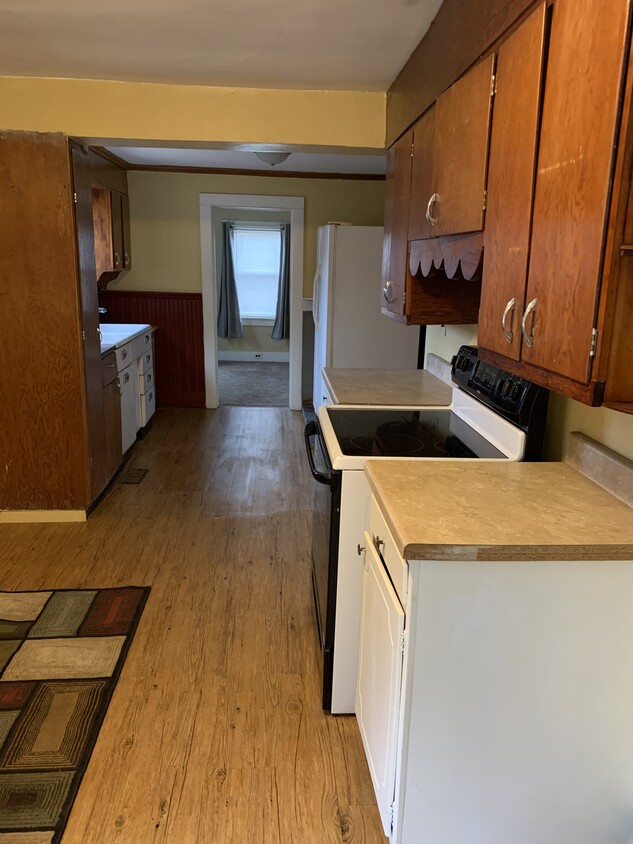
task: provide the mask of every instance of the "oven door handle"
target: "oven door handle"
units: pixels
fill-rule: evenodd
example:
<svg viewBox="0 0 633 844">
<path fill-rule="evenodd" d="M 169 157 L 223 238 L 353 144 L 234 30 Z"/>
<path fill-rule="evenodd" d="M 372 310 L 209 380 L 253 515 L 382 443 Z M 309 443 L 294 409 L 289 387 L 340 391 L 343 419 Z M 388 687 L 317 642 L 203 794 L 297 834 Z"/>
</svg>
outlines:
<svg viewBox="0 0 633 844">
<path fill-rule="evenodd" d="M 308 460 L 311 472 L 316 481 L 327 486 L 331 486 L 331 476 L 318 471 L 315 465 L 310 440 L 315 436 L 319 437 L 319 431 L 315 421 L 313 420 L 306 424 L 304 431 L 304 436 Z"/>
</svg>

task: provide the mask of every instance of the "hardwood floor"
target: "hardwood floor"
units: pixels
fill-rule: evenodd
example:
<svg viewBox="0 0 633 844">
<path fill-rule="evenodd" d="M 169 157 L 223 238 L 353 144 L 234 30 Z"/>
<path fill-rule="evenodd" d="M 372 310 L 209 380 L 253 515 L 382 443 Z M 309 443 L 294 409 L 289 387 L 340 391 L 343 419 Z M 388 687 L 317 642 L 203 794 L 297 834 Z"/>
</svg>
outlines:
<svg viewBox="0 0 633 844">
<path fill-rule="evenodd" d="M 140 486 L 116 484 L 85 525 L 0 525 L 1 588 L 7 590 L 105 587 L 126 584 L 151 585 L 152 590 L 70 818 L 62 844 L 222 844 L 228 842 L 243 844 L 385 844 L 355 718 L 325 716 L 320 708 L 319 661 L 312 604 L 309 562 L 312 481 L 303 453 L 302 416 L 283 408 L 222 407 L 217 410 L 160 410 L 148 438 L 137 444 L 129 465 L 150 469 Z"/>
</svg>

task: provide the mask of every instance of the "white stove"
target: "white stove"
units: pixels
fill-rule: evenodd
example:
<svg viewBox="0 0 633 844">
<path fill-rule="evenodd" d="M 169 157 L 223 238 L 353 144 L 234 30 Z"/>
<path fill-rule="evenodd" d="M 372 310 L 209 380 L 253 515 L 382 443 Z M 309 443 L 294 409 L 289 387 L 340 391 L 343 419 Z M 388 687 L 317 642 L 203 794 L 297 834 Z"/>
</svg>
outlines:
<svg viewBox="0 0 633 844">
<path fill-rule="evenodd" d="M 361 574 L 355 547 L 362 538 L 369 493 L 363 470 L 367 459 L 473 461 L 540 459 L 548 400 L 547 391 L 480 361 L 474 347 L 462 347 L 453 361 L 452 374 L 454 383 L 451 406 L 434 407 L 398 407 L 346 405 L 320 406 L 316 420 L 306 425 L 306 447 L 311 470 L 316 480 L 312 553 L 313 583 L 319 633 L 324 656 L 323 707 L 333 713 L 353 713 L 354 707 L 360 610 Z"/>
</svg>

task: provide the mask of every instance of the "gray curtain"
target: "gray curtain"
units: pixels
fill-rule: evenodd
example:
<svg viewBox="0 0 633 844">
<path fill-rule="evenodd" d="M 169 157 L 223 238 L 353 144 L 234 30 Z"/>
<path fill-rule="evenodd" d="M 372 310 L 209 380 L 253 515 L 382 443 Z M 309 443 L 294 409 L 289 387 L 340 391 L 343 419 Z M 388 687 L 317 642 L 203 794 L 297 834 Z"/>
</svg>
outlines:
<svg viewBox="0 0 633 844">
<path fill-rule="evenodd" d="M 217 329 L 218 336 L 224 338 L 235 338 L 242 337 L 243 333 L 235 278 L 232 236 L 232 228 L 230 223 L 222 222 L 222 244 L 220 284 Z"/>
<path fill-rule="evenodd" d="M 275 321 L 271 337 L 276 340 L 288 339 L 290 332 L 290 224 L 284 224 L 280 226 L 281 233 L 280 266 L 278 292 Z"/>
</svg>

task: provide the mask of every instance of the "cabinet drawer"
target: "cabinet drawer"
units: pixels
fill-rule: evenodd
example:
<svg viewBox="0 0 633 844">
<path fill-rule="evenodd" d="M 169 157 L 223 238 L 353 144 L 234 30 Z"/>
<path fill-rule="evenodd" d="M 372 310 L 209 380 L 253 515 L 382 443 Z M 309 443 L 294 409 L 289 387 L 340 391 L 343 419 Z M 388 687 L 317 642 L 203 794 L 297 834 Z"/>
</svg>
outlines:
<svg viewBox="0 0 633 844">
<path fill-rule="evenodd" d="M 148 392 L 139 396 L 138 401 L 138 421 L 139 427 L 144 427 L 149 422 L 155 411 L 155 389 L 152 387 Z"/>
<path fill-rule="evenodd" d="M 401 557 L 385 520 L 375 499 L 372 496 L 369 518 L 369 530 L 373 543 L 383 560 L 389 576 L 403 607 L 406 606 L 406 601 L 408 585 L 408 562 Z"/>
<path fill-rule="evenodd" d="M 143 353 L 137 360 L 138 373 L 141 375 L 147 372 L 153 368 L 153 349 L 151 347 L 147 350 L 143 352 Z"/>
<path fill-rule="evenodd" d="M 151 330 L 148 330 L 131 341 L 132 349 L 132 360 L 139 359 L 146 351 L 151 351 L 152 345 L 152 334 Z"/>
<path fill-rule="evenodd" d="M 134 360 L 132 352 L 132 342 L 129 342 L 115 350 L 118 371 L 120 372 L 128 366 Z"/>
<path fill-rule="evenodd" d="M 104 388 L 116 379 L 118 370 L 116 354 L 114 350 L 102 358 L 102 385 Z"/>
<path fill-rule="evenodd" d="M 154 381 L 153 368 L 150 368 L 149 370 L 143 373 L 137 373 L 138 385 L 138 390 L 139 394 L 148 393 L 154 385 Z"/>
</svg>

